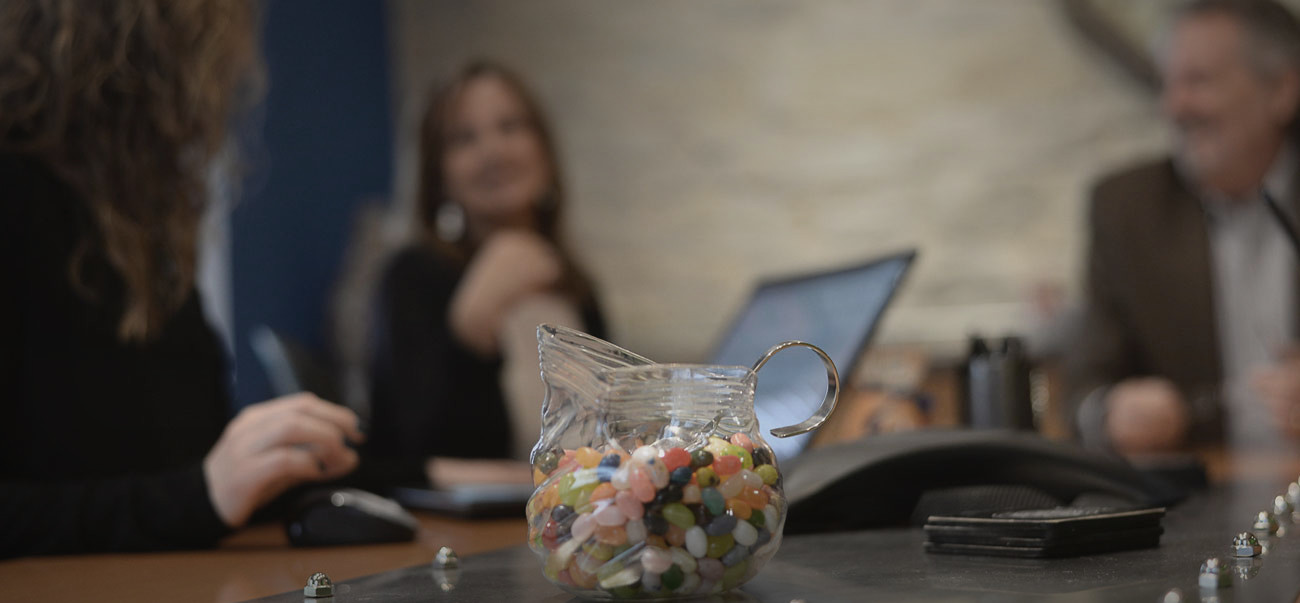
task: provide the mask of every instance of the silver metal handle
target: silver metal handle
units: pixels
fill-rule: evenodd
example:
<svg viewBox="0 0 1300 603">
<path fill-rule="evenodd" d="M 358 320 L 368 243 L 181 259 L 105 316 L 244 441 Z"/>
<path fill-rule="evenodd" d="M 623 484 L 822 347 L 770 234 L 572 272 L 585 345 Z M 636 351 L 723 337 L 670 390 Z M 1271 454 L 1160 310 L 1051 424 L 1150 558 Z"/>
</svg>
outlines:
<svg viewBox="0 0 1300 603">
<path fill-rule="evenodd" d="M 826 367 L 828 383 L 826 395 L 820 406 L 814 414 L 802 422 L 795 425 L 771 429 L 770 433 L 775 437 L 784 438 L 807 433 L 821 426 L 833 411 L 837 403 L 840 386 L 840 381 L 837 368 L 828 354 L 818 347 L 810 343 L 799 341 L 787 341 L 771 347 L 754 365 L 751 370 L 756 373 L 777 353 L 791 347 L 805 347 L 816 353 L 821 359 Z"/>
</svg>

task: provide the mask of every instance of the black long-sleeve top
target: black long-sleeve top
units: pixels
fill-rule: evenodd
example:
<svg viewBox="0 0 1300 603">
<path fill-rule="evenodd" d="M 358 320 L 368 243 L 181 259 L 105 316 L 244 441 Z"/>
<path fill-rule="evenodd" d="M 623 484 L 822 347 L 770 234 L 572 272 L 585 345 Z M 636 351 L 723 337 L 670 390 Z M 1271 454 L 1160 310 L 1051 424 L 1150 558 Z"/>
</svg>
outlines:
<svg viewBox="0 0 1300 603">
<path fill-rule="evenodd" d="M 405 458 L 435 456 L 470 458 L 502 458 L 510 455 L 511 432 L 500 381 L 501 358 L 483 358 L 460 343 L 448 325 L 449 305 L 464 274 L 464 267 L 444 258 L 426 245 L 416 245 L 398 253 L 389 263 L 380 286 L 371 365 L 372 384 L 369 450 L 379 456 Z M 604 323 L 594 297 L 589 295 L 577 308 L 586 329 L 597 336 L 604 336 Z"/>
<path fill-rule="evenodd" d="M 229 416 L 222 350 L 193 292 L 155 337 L 144 343 L 124 343 L 116 335 L 123 307 L 124 284 L 93 244 L 82 262 L 83 280 L 92 293 L 82 293 L 71 284 L 69 261 L 75 247 L 97 232 L 86 203 L 38 160 L 0 153 L 0 557 L 68 552 L 154 550 L 211 546 L 228 531 L 213 509 L 200 463 L 219 436 Z"/>
</svg>

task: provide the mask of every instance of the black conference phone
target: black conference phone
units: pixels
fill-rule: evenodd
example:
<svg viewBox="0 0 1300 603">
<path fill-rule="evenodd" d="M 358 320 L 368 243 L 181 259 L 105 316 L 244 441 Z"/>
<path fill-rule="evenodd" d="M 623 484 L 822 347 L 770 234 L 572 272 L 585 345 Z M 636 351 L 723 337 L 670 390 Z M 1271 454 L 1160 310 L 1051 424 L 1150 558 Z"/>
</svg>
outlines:
<svg viewBox="0 0 1300 603">
<path fill-rule="evenodd" d="M 785 531 L 790 534 L 923 525 L 929 517 L 984 511 L 1010 511 L 1064 507 L 1096 507 L 1132 509 L 1170 506 L 1188 495 L 1186 488 L 1135 469 L 1120 459 L 1102 456 L 1065 443 L 1051 441 L 1029 432 L 994 430 L 925 430 L 875 436 L 848 443 L 810 449 L 783 467 L 789 509 Z"/>
</svg>

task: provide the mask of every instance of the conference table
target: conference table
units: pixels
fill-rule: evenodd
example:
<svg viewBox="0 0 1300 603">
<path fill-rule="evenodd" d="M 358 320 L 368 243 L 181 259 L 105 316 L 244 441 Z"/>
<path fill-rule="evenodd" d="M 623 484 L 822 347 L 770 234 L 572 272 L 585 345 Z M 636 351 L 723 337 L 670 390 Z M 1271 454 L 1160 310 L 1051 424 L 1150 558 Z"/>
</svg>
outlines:
<svg viewBox="0 0 1300 603">
<path fill-rule="evenodd" d="M 0 601 L 111 602 L 126 601 L 301 602 L 307 577 L 324 571 L 339 587 L 332 603 L 366 600 L 419 601 L 534 600 L 567 601 L 570 597 L 544 580 L 535 556 L 523 545 L 526 531 L 523 518 L 478 520 L 449 518 L 417 513 L 421 526 L 415 541 L 409 543 L 323 548 L 291 548 L 280 524 L 255 525 L 227 538 L 216 550 L 157 553 L 33 557 L 0 562 Z M 1160 594 L 1175 586 L 1199 601 L 1195 576 L 1205 557 L 1226 555 L 1232 535 L 1249 528 L 1250 519 L 1300 474 L 1300 460 L 1209 455 L 1206 466 L 1215 485 L 1169 511 L 1160 548 L 1058 560 L 1034 560 L 928 555 L 922 551 L 923 532 L 915 528 L 787 537 L 770 565 L 751 582 L 723 600 L 752 601 L 830 600 L 1057 601 L 1157 600 Z M 1300 524 L 1286 525 L 1291 533 L 1275 540 L 1254 577 L 1215 597 L 1220 601 L 1289 600 L 1300 594 Z M 442 546 L 452 547 L 461 558 L 459 573 L 439 572 L 432 562 Z"/>
<path fill-rule="evenodd" d="M 316 572 L 324 572 L 337 582 L 432 561 L 440 547 L 449 546 L 463 557 L 524 543 L 527 528 L 523 518 L 476 520 L 446 518 L 416 512 L 421 525 L 414 542 L 343 547 L 292 548 L 280 523 L 251 526 L 224 540 L 216 550 L 151 553 L 32 557 L 0 562 L 0 602 L 136 603 L 155 601 L 181 601 L 233 603 L 293 590 L 301 596 L 307 577 Z"/>
</svg>

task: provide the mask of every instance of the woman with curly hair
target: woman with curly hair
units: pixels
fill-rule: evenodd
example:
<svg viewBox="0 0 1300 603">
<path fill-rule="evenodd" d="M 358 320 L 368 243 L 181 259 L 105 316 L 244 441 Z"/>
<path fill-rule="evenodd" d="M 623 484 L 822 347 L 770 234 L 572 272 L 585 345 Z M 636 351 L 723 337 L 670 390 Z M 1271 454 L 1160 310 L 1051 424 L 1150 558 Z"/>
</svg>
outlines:
<svg viewBox="0 0 1300 603">
<path fill-rule="evenodd" d="M 226 123 L 255 96 L 260 63 L 256 40 L 257 12 L 249 0 L 121 0 L 89 3 L 72 0 L 6 0 L 0 4 L 0 259 L 4 293 L 0 297 L 0 556 L 103 550 L 143 550 L 210 546 L 275 496 L 300 483 L 337 477 L 352 470 L 359 460 L 345 442 L 361 440 L 353 413 L 305 394 L 251 406 L 227 424 L 228 403 L 221 345 L 205 321 L 195 287 L 197 228 L 205 203 L 207 168 L 226 141 Z"/>
</svg>

